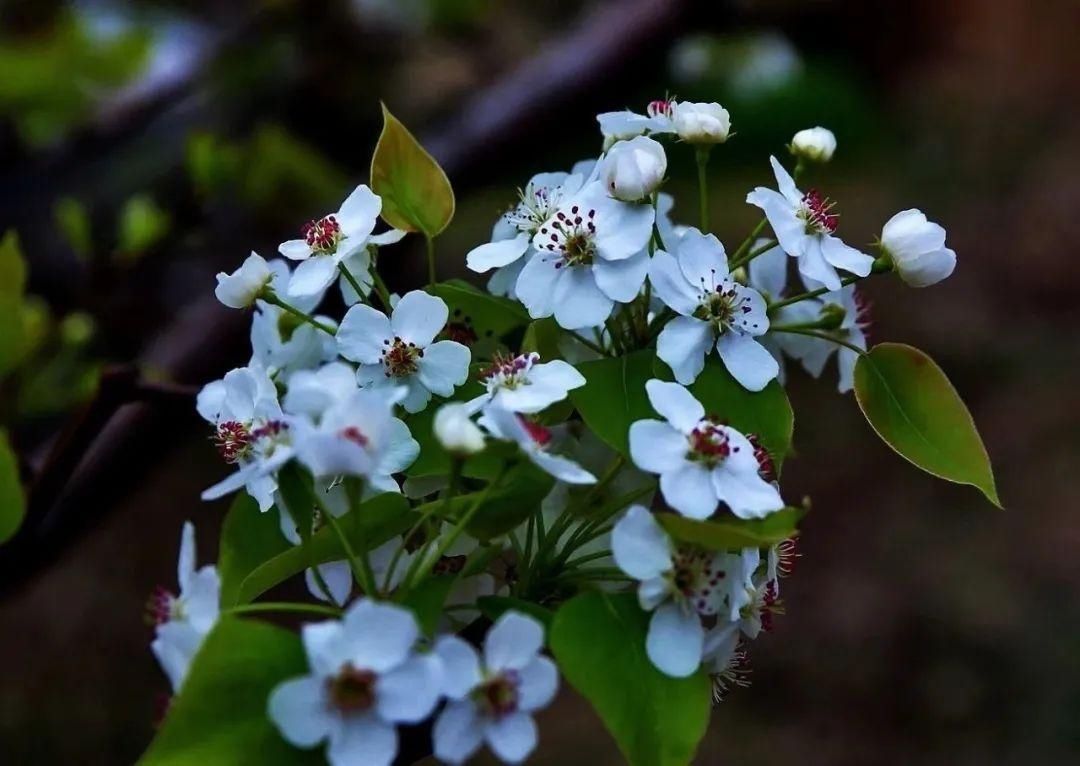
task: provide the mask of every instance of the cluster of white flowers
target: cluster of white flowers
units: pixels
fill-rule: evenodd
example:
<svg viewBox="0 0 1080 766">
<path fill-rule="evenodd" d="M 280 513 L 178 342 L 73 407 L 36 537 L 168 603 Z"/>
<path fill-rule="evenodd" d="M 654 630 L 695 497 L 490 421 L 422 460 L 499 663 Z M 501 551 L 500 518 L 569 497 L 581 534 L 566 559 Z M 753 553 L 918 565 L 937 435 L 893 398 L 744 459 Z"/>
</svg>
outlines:
<svg viewBox="0 0 1080 766">
<path fill-rule="evenodd" d="M 202 389 L 197 405 L 231 474 L 202 494 L 208 501 L 243 489 L 263 512 L 278 508 L 283 538 L 298 546 L 335 520 L 381 492 L 428 502 L 411 529 L 360 555 L 362 566 L 351 560 L 319 562 L 305 573 L 309 591 L 342 618 L 304 627 L 302 636 L 311 674 L 281 683 L 269 699 L 269 715 L 286 741 L 306 749 L 323 742 L 331 764 L 391 764 L 398 751 L 397 726 L 433 718 L 434 753 L 445 762 L 462 763 L 485 742 L 504 762 L 519 763 L 536 747 L 532 712 L 549 704 L 557 688 L 556 664 L 542 655 L 543 627 L 519 612 L 505 611 L 488 632 L 481 652 L 451 632 L 428 638 L 398 597 L 441 566 L 459 575 L 439 626 L 446 631 L 480 616 L 477 598 L 498 593 L 537 603 L 552 596 L 537 590 L 548 576 L 567 595 L 559 567 L 589 561 L 575 587 L 616 589 L 636 580 L 639 606 L 652 614 L 644 649 L 661 673 L 682 678 L 705 668 L 721 691 L 743 682 L 743 642 L 767 629 L 779 608 L 779 576 L 790 570 L 793 540 L 769 547 L 721 550 L 673 536 L 666 521 L 752 523 L 785 508 L 770 454 L 756 437 L 730 426 L 730 413 L 708 413 L 693 388 L 709 364 L 752 394 L 784 380 L 787 359 L 817 376 L 837 350 L 841 392 L 850 389 L 856 355 L 867 346 L 868 306 L 854 283 L 874 273 L 894 272 L 919 288 L 949 276 L 956 262 L 942 229 L 915 209 L 899 213 L 884 226 L 875 258 L 841 241 L 833 203 L 815 189 L 803 192 L 777 159 L 770 158 L 777 189 L 758 187 L 745 200 L 764 211 L 763 223 L 731 255 L 714 233 L 671 222 L 672 198 L 661 191 L 668 168 L 666 143 L 692 144 L 702 168 L 710 149 L 732 136 L 729 112 L 717 104 L 660 100 L 637 112 L 599 114 L 604 150 L 599 158 L 533 177 L 465 264 L 476 273 L 492 272 L 487 300 L 519 301 L 532 320 L 547 320 L 559 337 L 555 346 L 478 350 L 466 333 L 452 331 L 451 307 L 436 288 L 389 296 L 378 273 L 379 249 L 404 237 L 397 228 L 375 233 L 383 201 L 367 186 L 356 187 L 336 213 L 308 222 L 271 263 L 253 253 L 235 273 L 218 275 L 217 297 L 230 308 L 254 308 L 251 360 Z M 180 596 L 156 596 L 154 651 L 177 689 L 219 613 L 218 579 L 214 567 L 194 570 L 193 530 L 187 525 L 181 550 Z M 612 440 L 588 433 L 575 396 L 589 382 L 579 365 L 650 349 L 659 361 L 644 393 L 658 417 L 625 424 L 623 456 Z M 466 532 L 470 515 L 450 502 L 468 481 L 482 500 L 511 467 L 550 476 L 544 501 L 518 515 L 522 526 L 480 542 Z M 799 165 L 830 161 L 837 139 L 823 127 L 796 133 L 789 148 Z M 312 507 L 290 509 L 281 485 L 287 465 L 307 475 Z M 444 459 L 444 474 L 403 477 L 421 455 L 434 448 Z M 340 321 L 315 313 L 336 280 L 346 309 Z M 473 564 L 483 550 L 510 564 L 500 576 Z M 789 291 L 789 258 L 796 261 L 800 287 Z M 473 461 L 489 457 L 502 463 L 499 471 Z M 311 519 L 312 529 L 298 529 L 296 519 Z M 436 401 L 434 417 L 419 416 Z"/>
</svg>

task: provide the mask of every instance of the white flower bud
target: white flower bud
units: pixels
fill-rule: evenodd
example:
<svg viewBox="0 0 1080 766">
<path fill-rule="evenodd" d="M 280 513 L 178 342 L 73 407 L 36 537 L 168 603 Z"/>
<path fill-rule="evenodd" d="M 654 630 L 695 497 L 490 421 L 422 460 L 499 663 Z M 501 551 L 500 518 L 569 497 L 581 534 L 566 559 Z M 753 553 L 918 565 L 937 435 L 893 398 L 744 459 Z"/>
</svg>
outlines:
<svg viewBox="0 0 1080 766">
<path fill-rule="evenodd" d="M 261 256 L 252 252 L 239 269 L 230 274 L 219 272 L 216 277 L 218 283 L 215 289 L 215 295 L 221 303 L 228 307 L 240 309 L 250 307 L 265 287 L 270 284 L 273 275 L 268 264 Z"/>
<path fill-rule="evenodd" d="M 667 167 L 666 155 L 663 146 L 652 138 L 639 136 L 632 139 L 616 143 L 610 150 L 604 159 L 603 178 L 607 191 L 613 198 L 628 202 L 636 202 L 646 198 L 659 187 L 664 178 Z"/>
<path fill-rule="evenodd" d="M 836 150 L 837 142 L 834 134 L 828 129 L 821 127 L 816 127 L 798 131 L 793 137 L 790 149 L 793 155 L 804 160 L 823 163 L 829 161 Z"/>
<path fill-rule="evenodd" d="M 485 442 L 483 431 L 471 420 L 469 407 L 462 403 L 450 403 L 442 406 L 436 413 L 433 426 L 434 434 L 444 448 L 452 454 L 463 457 L 475 454 L 483 450 Z"/>
<path fill-rule="evenodd" d="M 914 287 L 925 287 L 937 283 L 952 274 L 956 264 L 956 253 L 945 246 L 946 231 L 939 225 L 928 221 L 925 215 L 917 209 L 909 209 L 895 215 L 884 225 L 881 237 L 882 246 L 903 281 Z"/>
<path fill-rule="evenodd" d="M 731 126 L 729 112 L 717 103 L 676 102 L 673 107 L 673 122 L 675 131 L 683 141 L 694 144 L 713 144 L 725 142 L 729 135 Z"/>
</svg>

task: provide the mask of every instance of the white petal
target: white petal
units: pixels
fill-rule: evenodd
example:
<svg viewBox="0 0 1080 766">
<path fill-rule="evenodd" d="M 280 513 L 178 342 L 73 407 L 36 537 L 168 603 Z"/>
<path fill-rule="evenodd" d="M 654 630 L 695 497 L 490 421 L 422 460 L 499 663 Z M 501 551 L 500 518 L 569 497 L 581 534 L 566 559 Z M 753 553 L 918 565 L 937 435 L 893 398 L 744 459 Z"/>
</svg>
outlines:
<svg viewBox="0 0 1080 766">
<path fill-rule="evenodd" d="M 537 255 L 528 260 L 521 272 L 515 285 L 515 292 L 518 298 L 527 308 L 531 317 L 535 319 L 551 316 L 554 309 L 554 298 L 556 287 L 566 276 L 568 269 L 556 268 L 558 261 L 546 258 L 542 255 Z"/>
<path fill-rule="evenodd" d="M 589 189 L 583 189 L 581 194 L 588 197 L 583 205 L 596 209 L 597 230 L 595 240 L 598 255 L 607 260 L 621 260 L 635 255 L 647 247 L 652 231 L 654 220 L 654 211 L 650 204 L 634 204 L 619 202 L 608 197 L 601 184 L 592 184 Z M 602 197 L 598 199 L 592 195 L 593 190 L 598 190 Z"/>
<path fill-rule="evenodd" d="M 660 606 L 654 613 L 649 625 L 646 643 L 647 654 L 652 662 L 661 672 L 673 677 L 686 677 L 692 675 L 700 666 L 704 641 L 704 631 L 700 619 L 696 613 L 684 610 L 674 603 L 668 603 Z"/>
<path fill-rule="evenodd" d="M 335 676 L 344 663 L 350 661 L 350 655 L 344 637 L 344 630 L 341 622 L 337 620 L 328 620 L 322 622 L 304 624 L 301 630 L 301 636 L 308 663 L 315 675 L 322 677 Z"/>
<path fill-rule="evenodd" d="M 507 611 L 500 617 L 486 635 L 483 648 L 484 662 L 489 671 L 499 671 L 509 669 L 518 670 L 526 666 L 536 657 L 543 645 L 544 633 L 543 626 L 535 619 L 516 611 Z"/>
<path fill-rule="evenodd" d="M 303 297 L 317 295 L 331 285 L 338 273 L 335 261 L 330 255 L 317 255 L 301 262 L 291 276 L 287 292 L 289 296 Z"/>
<path fill-rule="evenodd" d="M 434 724 L 432 735 L 435 757 L 442 761 L 453 764 L 461 764 L 477 751 L 483 740 L 483 731 L 480 718 L 472 701 L 449 702 Z"/>
<path fill-rule="evenodd" d="M 654 295 L 667 306 L 683 316 L 690 316 L 699 305 L 699 292 L 687 281 L 674 255 L 659 249 L 652 257 L 649 267 L 649 279 L 652 284 Z"/>
<path fill-rule="evenodd" d="M 780 510 L 784 505 L 782 498 L 774 485 L 761 478 L 756 470 L 744 471 L 736 471 L 723 464 L 713 471 L 712 476 L 714 491 L 721 501 L 727 504 L 733 513 L 740 518 L 761 518 L 776 510 Z"/>
<path fill-rule="evenodd" d="M 348 598 L 351 591 L 353 575 L 350 566 L 347 561 L 336 561 L 319 565 L 317 569 L 326 584 L 335 605 L 340 606 L 344 605 Z M 325 601 L 326 597 L 319 585 L 310 567 L 305 572 L 305 582 L 310 594 L 321 601 Z"/>
<path fill-rule="evenodd" d="M 729 331 L 722 334 L 717 342 L 717 350 L 728 371 L 743 387 L 750 391 L 760 391 L 772 380 L 778 376 L 779 365 L 773 356 L 756 340 L 751 336 Z"/>
<path fill-rule="evenodd" d="M 775 246 L 761 253 L 752 260 L 748 266 L 750 284 L 759 291 L 767 294 L 769 298 L 775 301 L 782 295 L 786 287 L 787 280 L 788 256 L 780 246 Z M 753 247 L 757 248 L 760 244 L 760 240 Z"/>
<path fill-rule="evenodd" d="M 344 235 L 351 238 L 364 239 L 373 231 L 377 217 L 381 213 L 382 201 L 367 185 L 359 185 L 353 190 L 340 207 L 336 217 Z"/>
<path fill-rule="evenodd" d="M 658 474 L 673 470 L 682 465 L 688 450 L 688 446 L 686 436 L 666 422 L 657 420 L 643 420 L 632 423 L 629 432 L 629 441 L 632 460 L 637 467 L 648 472 Z"/>
<path fill-rule="evenodd" d="M 354 661 L 357 666 L 379 672 L 383 672 L 402 663 L 410 653 L 413 645 L 419 636 L 419 629 L 411 611 L 394 605 L 378 603 L 365 598 L 358 601 L 345 613 L 343 620 L 346 634 Z"/>
<path fill-rule="evenodd" d="M 524 255 L 529 246 L 530 238 L 527 233 L 522 232 L 512 239 L 507 239 L 488 243 L 475 248 L 466 255 L 466 264 L 470 270 L 481 273 L 486 272 L 493 268 L 504 267 L 516 261 Z"/>
<path fill-rule="evenodd" d="M 346 313 L 338 330 L 336 338 L 339 351 L 344 358 L 370 365 L 379 364 L 386 342 L 392 335 L 390 320 L 381 312 L 367 305 L 359 304 L 350 308 Z"/>
<path fill-rule="evenodd" d="M 681 238 L 678 249 L 678 264 L 687 282 L 696 287 L 703 285 L 710 288 L 719 283 L 729 272 L 725 248 L 713 234 L 704 235 L 695 228 L 690 228 Z"/>
<path fill-rule="evenodd" d="M 713 342 L 713 329 L 708 323 L 689 316 L 677 316 L 666 324 L 657 339 L 657 356 L 671 368 L 676 379 L 680 384 L 688 385 L 694 382 L 703 369 L 706 356 Z"/>
<path fill-rule="evenodd" d="M 407 387 L 407 394 L 401 402 L 403 408 L 410 413 L 416 413 L 422 411 L 430 401 L 431 397 L 431 393 L 417 378 L 417 376 L 411 376 L 404 381 Z"/>
<path fill-rule="evenodd" d="M 925 214 L 916 209 L 909 209 L 896 214 L 884 225 L 881 238 L 882 242 L 890 252 L 900 255 L 914 255 L 944 249 L 946 235 L 945 229 L 938 224 L 929 222 Z"/>
<path fill-rule="evenodd" d="M 555 283 L 552 299 L 554 307 L 554 315 L 559 325 L 566 329 L 577 329 L 601 325 L 611 312 L 613 301 L 599 289 L 592 268 L 578 266 L 561 269 L 566 273 Z"/>
<path fill-rule="evenodd" d="M 647 251 L 644 250 L 638 254 L 620 261 L 609 261 L 597 258 L 593 268 L 593 273 L 597 286 L 608 297 L 617 302 L 628 303 L 636 298 L 645 282 L 649 267 L 650 259 Z"/>
<path fill-rule="evenodd" d="M 667 600 L 671 593 L 671 585 L 667 579 L 661 576 L 640 582 L 637 592 L 639 604 L 644 611 L 651 611 Z"/>
<path fill-rule="evenodd" d="M 834 267 L 843 269 L 859 276 L 865 276 L 869 275 L 873 265 L 874 259 L 870 256 L 861 252 L 856 249 L 845 244 L 839 238 L 828 235 L 824 235 L 821 242 L 822 254 L 826 261 Z"/>
<path fill-rule="evenodd" d="M 646 382 L 646 391 L 652 407 L 678 430 L 684 433 L 689 433 L 705 415 L 704 408 L 687 389 L 678 384 L 653 379 Z"/>
<path fill-rule="evenodd" d="M 575 462 L 567 458 L 540 450 L 529 451 L 529 456 L 536 465 L 560 481 L 572 484 L 592 484 L 596 482 L 596 477 Z"/>
<path fill-rule="evenodd" d="M 312 250 L 305 240 L 290 240 L 283 243 L 279 246 L 279 253 L 287 258 L 294 260 L 303 260 L 312 255 Z"/>
<path fill-rule="evenodd" d="M 926 287 L 934 284 L 950 276 L 955 269 L 957 259 L 954 250 L 944 248 L 939 250 L 928 252 L 915 257 L 906 262 L 896 259 L 896 267 L 902 279 L 909 285 L 913 287 Z"/>
<path fill-rule="evenodd" d="M 177 581 L 182 593 L 188 588 L 190 582 L 194 575 L 196 554 L 194 525 L 189 521 L 185 521 L 182 530 L 178 561 Z"/>
<path fill-rule="evenodd" d="M 660 475 L 660 490 L 667 504 L 684 515 L 696 519 L 705 519 L 714 513 L 718 504 L 716 491 L 714 490 L 709 470 L 699 463 L 685 462 L 681 468 Z"/>
<path fill-rule="evenodd" d="M 539 656 L 518 671 L 519 681 L 519 708 L 524 711 L 529 712 L 545 707 L 554 699 L 558 689 L 558 672 L 554 663 L 546 657 Z"/>
<path fill-rule="evenodd" d="M 793 204 L 799 203 L 803 196 L 797 188 L 794 180 L 778 161 L 775 157 L 770 156 L 770 162 L 777 182 L 777 186 L 780 192 L 787 200 Z"/>
<path fill-rule="evenodd" d="M 402 472 L 412 464 L 419 454 L 420 448 L 418 443 L 412 436 L 406 424 L 398 418 L 392 418 L 389 422 L 382 438 L 382 443 L 380 447 L 381 453 L 374 470 L 380 474 L 392 474 Z"/>
<path fill-rule="evenodd" d="M 278 685 L 270 695 L 268 703 L 268 715 L 286 741 L 297 747 L 310 748 L 325 738 L 333 726 L 332 715 L 328 710 L 324 690 L 324 679 L 312 676 L 307 676 L 286 681 Z"/>
<path fill-rule="evenodd" d="M 397 754 L 398 744 L 397 732 L 394 726 L 381 720 L 371 712 L 346 718 L 340 727 L 331 732 L 330 743 L 326 753 L 330 766 L 390 766 Z"/>
<path fill-rule="evenodd" d="M 650 511 L 642 506 L 636 505 L 631 507 L 615 525 L 611 534 L 612 553 L 617 566 L 629 576 L 643 581 L 658 577 L 672 568 L 672 545 L 667 535 L 657 522 Z"/>
<path fill-rule="evenodd" d="M 521 762 L 535 749 L 537 742 L 537 731 L 535 723 L 531 716 L 523 712 L 517 712 L 500 718 L 487 724 L 485 732 L 485 738 L 496 755 L 505 762 L 513 764 Z"/>
<path fill-rule="evenodd" d="M 439 658 L 433 655 L 415 655 L 396 667 L 378 677 L 376 685 L 376 702 L 378 713 L 384 720 L 405 723 L 415 723 L 427 717 L 434 708 L 440 696 L 442 684 L 441 665 Z"/>
<path fill-rule="evenodd" d="M 841 285 L 840 279 L 832 265 L 827 262 L 822 253 L 820 237 L 815 236 L 806 238 L 805 246 L 802 254 L 798 259 L 798 268 L 801 275 L 833 290 L 839 289 Z"/>
<path fill-rule="evenodd" d="M 378 234 L 370 235 L 367 239 L 367 244 L 371 245 L 375 245 L 380 247 L 397 243 L 405 237 L 408 232 L 401 230 L 392 228 Z"/>
<path fill-rule="evenodd" d="M 394 309 L 391 320 L 392 332 L 407 342 L 411 342 L 422 348 L 428 346 L 445 325 L 448 317 L 448 307 L 443 300 L 420 290 L 414 290 L 403 296 Z"/>
<path fill-rule="evenodd" d="M 432 344 L 423 350 L 423 356 L 419 359 L 417 376 L 422 384 L 433 393 L 445 397 L 452 395 L 455 387 L 463 384 L 467 380 L 471 353 L 467 347 L 454 341 L 444 340 Z"/>
<path fill-rule="evenodd" d="M 435 651 L 443 663 L 443 677 L 442 693 L 453 699 L 463 699 L 482 681 L 479 655 L 471 644 L 454 635 L 447 635 L 439 638 L 435 646 Z"/>
</svg>

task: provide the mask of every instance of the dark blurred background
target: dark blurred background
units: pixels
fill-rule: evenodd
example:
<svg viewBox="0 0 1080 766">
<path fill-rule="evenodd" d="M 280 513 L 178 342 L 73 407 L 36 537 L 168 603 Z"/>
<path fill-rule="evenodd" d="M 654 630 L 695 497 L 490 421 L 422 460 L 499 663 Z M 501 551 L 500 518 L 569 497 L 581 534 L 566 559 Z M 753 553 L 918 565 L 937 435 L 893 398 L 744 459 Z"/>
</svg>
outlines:
<svg viewBox="0 0 1080 766">
<path fill-rule="evenodd" d="M 757 221 L 742 199 L 753 185 L 770 181 L 766 159 L 802 127 L 828 125 L 840 139 L 836 158 L 811 181 L 839 202 L 845 240 L 868 244 L 891 213 L 914 205 L 945 226 L 961 261 L 953 279 L 917 293 L 892 280 L 872 281 L 876 339 L 909 341 L 938 359 L 968 403 L 994 461 L 1005 512 L 992 509 L 974 490 L 938 482 L 909 466 L 874 438 L 850 397 L 836 395 L 832 370 L 819 382 L 793 375 L 797 454 L 785 474 L 786 495 L 811 497 L 796 574 L 783 585 L 788 614 L 751 649 L 752 687 L 737 691 L 716 710 L 698 764 L 1071 764 L 1080 762 L 1080 542 L 1074 489 L 1080 470 L 1080 266 L 1080 5 L 1074 0 L 797 0 L 530 2 L 519 0 L 178 0 L 174 2 L 0 2 L 0 229 L 17 228 L 28 263 L 40 346 L 2 407 L 28 478 L 46 475 L 32 491 L 26 529 L 0 552 L 0 763 L 133 763 L 152 735 L 156 704 L 168 685 L 150 655 L 140 607 L 156 583 L 173 585 L 180 524 L 195 520 L 204 562 L 214 556 L 223 506 L 202 504 L 197 493 L 223 472 L 185 393 L 247 359 L 246 318 L 213 304 L 213 273 L 235 267 L 252 247 L 268 257 L 305 220 L 332 210 L 350 186 L 365 179 L 383 100 L 443 161 L 458 192 L 458 216 L 439 244 L 442 272 L 464 275 L 464 256 L 533 171 L 563 168 L 600 150 L 595 112 L 643 105 L 667 92 L 688 100 L 718 100 L 730 109 L 737 136 L 712 155 L 713 228 L 730 247 Z M 583 702 L 567 691 L 542 718 L 537 764 L 618 764 L 616 751 Z M 692 155 L 676 146 L 669 153 L 677 219 L 693 223 Z M 421 256 L 409 241 L 387 256 L 391 289 L 414 285 Z M 161 384 L 152 396 L 131 380 Z"/>
</svg>

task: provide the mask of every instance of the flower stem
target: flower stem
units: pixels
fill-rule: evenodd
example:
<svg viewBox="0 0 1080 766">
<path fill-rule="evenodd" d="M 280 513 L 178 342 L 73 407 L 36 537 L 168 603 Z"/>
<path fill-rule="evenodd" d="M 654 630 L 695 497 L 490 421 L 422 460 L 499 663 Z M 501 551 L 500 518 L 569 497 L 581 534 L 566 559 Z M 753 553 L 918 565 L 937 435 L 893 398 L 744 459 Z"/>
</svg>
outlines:
<svg viewBox="0 0 1080 766">
<path fill-rule="evenodd" d="M 434 237 L 427 236 L 425 239 L 426 243 L 426 248 L 428 272 L 429 287 L 433 288 L 437 281 L 435 260 Z"/>
<path fill-rule="evenodd" d="M 451 472 L 447 489 L 438 503 L 433 502 L 407 533 L 401 547 L 396 551 L 388 569 L 383 589 L 388 592 L 394 569 L 405 546 L 427 521 L 438 512 L 444 519 L 448 512 L 451 501 L 456 494 L 459 486 L 463 462 L 459 459 L 454 459 L 451 465 Z M 424 560 L 426 552 L 430 544 L 430 540 L 426 540 L 424 544 L 410 563 L 402 580 L 403 583 L 408 583 Z"/>
<path fill-rule="evenodd" d="M 283 300 L 270 290 L 265 290 L 259 297 L 266 302 L 276 306 L 306 323 L 332 336 L 336 334 L 336 330 L 332 327 L 315 319 L 311 316 Z"/>
<path fill-rule="evenodd" d="M 707 233 L 709 224 L 708 216 L 707 166 L 711 147 L 707 145 L 703 145 L 696 148 L 696 158 L 699 195 L 700 228 L 703 233 Z"/>
<path fill-rule="evenodd" d="M 339 539 L 355 578 L 368 596 L 375 597 L 378 593 L 374 575 L 366 556 L 358 557 L 342 528 L 337 518 L 332 514 L 319 495 L 318 491 L 313 486 L 312 496 L 319 511 Z"/>
<path fill-rule="evenodd" d="M 772 239 L 768 239 L 760 246 L 752 250 L 743 257 L 738 262 L 733 262 L 728 266 L 731 271 L 746 265 L 758 256 L 768 251 L 777 245 L 776 241 Z"/>
<path fill-rule="evenodd" d="M 822 287 L 815 290 L 802 293 L 774 303 L 769 304 L 768 310 L 770 314 L 776 310 L 792 304 L 817 297 L 821 295 L 833 291 L 827 287 Z M 841 287 L 846 286 L 859 281 L 863 277 L 854 276 L 851 276 L 841 279 Z"/>
<path fill-rule="evenodd" d="M 742 259 L 746 256 L 752 245 L 756 240 L 767 223 L 767 219 L 763 217 L 751 232 L 735 251 L 729 260 L 729 268 L 733 270 L 742 264 Z"/>
<path fill-rule="evenodd" d="M 847 348 L 854 351 L 860 355 L 865 355 L 866 351 L 851 343 L 844 341 L 825 333 L 814 330 L 795 327 L 784 327 L 783 326 L 770 328 L 771 331 L 802 335 L 828 341 Z"/>
<path fill-rule="evenodd" d="M 262 602 L 252 604 L 240 605 L 224 610 L 224 614 L 231 615 L 252 613 L 275 612 L 304 613 L 324 616 L 339 617 L 342 613 L 341 608 L 323 605 L 292 602 Z"/>
<path fill-rule="evenodd" d="M 357 294 L 358 298 L 362 300 L 367 296 L 362 286 L 353 274 L 349 270 L 344 263 L 338 263 L 338 269 L 343 276 Z"/>
</svg>

